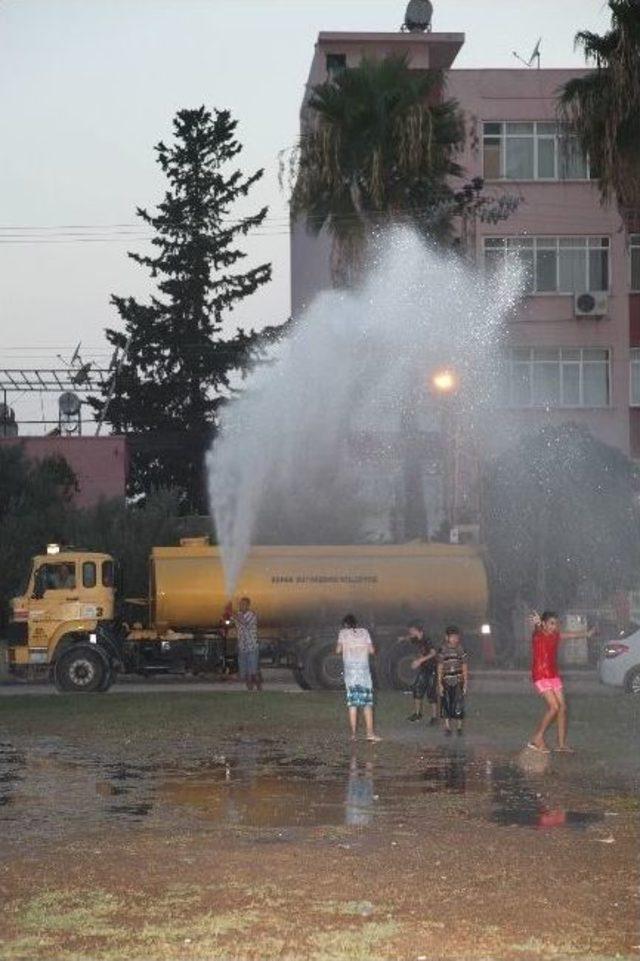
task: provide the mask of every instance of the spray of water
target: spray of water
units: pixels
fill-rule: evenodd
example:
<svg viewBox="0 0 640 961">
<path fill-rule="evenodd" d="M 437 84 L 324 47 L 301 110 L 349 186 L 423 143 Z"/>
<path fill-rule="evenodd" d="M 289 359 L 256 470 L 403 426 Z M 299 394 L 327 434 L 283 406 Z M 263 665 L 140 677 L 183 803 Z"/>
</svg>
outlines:
<svg viewBox="0 0 640 961">
<path fill-rule="evenodd" d="M 359 536 L 367 539 L 366 521 L 385 499 L 392 501 L 399 459 L 398 438 L 418 424 L 427 438 L 441 413 L 430 389 L 432 373 L 444 366 L 455 372 L 457 382 L 456 411 L 467 425 L 491 401 L 497 381 L 500 333 L 520 294 L 520 274 L 514 265 L 489 278 L 456 257 L 438 253 L 408 229 L 397 229 L 377 238 L 372 266 L 362 284 L 353 292 L 324 291 L 300 319 L 287 342 L 279 345 L 271 363 L 253 372 L 242 395 L 227 406 L 219 435 L 208 457 L 210 502 L 230 597 L 251 543 L 344 543 Z"/>
</svg>

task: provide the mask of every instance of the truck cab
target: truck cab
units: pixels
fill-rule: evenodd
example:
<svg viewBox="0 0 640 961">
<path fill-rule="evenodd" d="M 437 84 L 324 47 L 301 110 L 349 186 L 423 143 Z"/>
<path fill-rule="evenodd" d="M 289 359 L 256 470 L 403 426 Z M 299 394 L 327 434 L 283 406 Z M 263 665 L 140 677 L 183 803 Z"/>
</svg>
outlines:
<svg viewBox="0 0 640 961">
<path fill-rule="evenodd" d="M 112 557 L 106 554 L 78 550 L 50 543 L 45 554 L 34 556 L 24 592 L 12 599 L 9 629 L 9 669 L 16 676 L 26 676 L 47 670 L 61 690 L 102 690 L 109 686 L 112 667 L 117 651 L 110 627 L 114 620 L 115 598 L 115 565 Z"/>
</svg>

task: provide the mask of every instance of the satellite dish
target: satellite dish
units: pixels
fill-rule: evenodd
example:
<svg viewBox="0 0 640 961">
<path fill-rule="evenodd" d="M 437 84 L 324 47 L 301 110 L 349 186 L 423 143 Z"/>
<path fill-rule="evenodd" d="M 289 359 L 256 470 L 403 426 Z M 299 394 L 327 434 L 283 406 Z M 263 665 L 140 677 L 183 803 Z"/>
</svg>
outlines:
<svg viewBox="0 0 640 961">
<path fill-rule="evenodd" d="M 92 365 L 92 362 L 83 364 L 71 377 L 71 382 L 75 385 L 81 385 L 88 381 Z"/>
<path fill-rule="evenodd" d="M 433 6 L 430 0 L 409 0 L 406 10 L 403 28 L 410 32 L 424 32 L 430 30 L 432 21 L 433 11 Z"/>
<path fill-rule="evenodd" d="M 59 396 L 58 403 L 60 414 L 69 418 L 77 416 L 80 410 L 81 404 L 80 398 L 73 392 L 68 391 L 63 393 Z"/>
</svg>

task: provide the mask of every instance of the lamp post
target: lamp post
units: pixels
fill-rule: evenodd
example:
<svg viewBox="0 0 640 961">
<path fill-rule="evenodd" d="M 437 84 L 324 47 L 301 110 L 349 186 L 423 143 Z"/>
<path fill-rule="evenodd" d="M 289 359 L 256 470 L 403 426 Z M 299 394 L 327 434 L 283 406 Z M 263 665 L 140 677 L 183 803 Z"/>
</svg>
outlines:
<svg viewBox="0 0 640 961">
<path fill-rule="evenodd" d="M 459 448 L 458 427 L 455 408 L 455 399 L 459 390 L 460 383 L 458 374 L 453 368 L 444 366 L 433 371 L 430 378 L 431 392 L 441 401 L 442 417 L 442 434 L 444 451 L 443 464 L 443 501 L 446 518 L 450 528 L 454 527 L 457 519 L 458 507 L 459 467 Z"/>
</svg>

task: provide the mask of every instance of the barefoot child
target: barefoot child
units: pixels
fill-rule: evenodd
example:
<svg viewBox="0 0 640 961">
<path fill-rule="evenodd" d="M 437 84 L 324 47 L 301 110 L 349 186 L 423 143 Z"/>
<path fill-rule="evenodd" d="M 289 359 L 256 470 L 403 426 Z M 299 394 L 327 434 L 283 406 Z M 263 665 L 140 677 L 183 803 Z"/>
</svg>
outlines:
<svg viewBox="0 0 640 961">
<path fill-rule="evenodd" d="M 546 710 L 536 730 L 527 745 L 531 749 L 548 755 L 549 750 L 545 743 L 544 736 L 549 726 L 556 720 L 558 741 L 557 752 L 572 752 L 566 742 L 567 726 L 567 714 L 562 681 L 559 675 L 557 663 L 558 647 L 560 641 L 573 638 L 590 638 L 595 631 L 560 632 L 558 615 L 552 611 L 545 611 L 541 616 L 535 612 L 532 616 L 533 625 L 532 646 L 532 679 L 535 689 L 546 701 Z"/>
<path fill-rule="evenodd" d="M 363 712 L 367 741 L 380 741 L 374 732 L 373 713 L 373 695 L 372 682 L 369 664 L 369 657 L 374 654 L 374 649 L 368 630 L 358 627 L 356 619 L 352 614 L 347 614 L 343 620 L 335 652 L 342 655 L 349 721 L 352 741 L 356 739 L 358 715 L 359 710 Z"/>
<path fill-rule="evenodd" d="M 415 620 L 408 625 L 408 638 L 417 645 L 417 655 L 412 664 L 412 668 L 417 671 L 412 688 L 414 703 L 413 713 L 407 719 L 414 722 L 421 720 L 423 716 L 423 703 L 425 696 L 431 707 L 430 725 L 435 725 L 437 718 L 438 703 L 437 686 L 437 672 L 436 651 L 426 634 L 423 625 Z"/>
<path fill-rule="evenodd" d="M 451 735 L 451 720 L 456 720 L 458 737 L 462 735 L 465 712 L 465 696 L 467 692 L 468 680 L 468 672 L 467 655 L 462 646 L 460 632 L 457 627 L 451 626 L 446 629 L 444 643 L 438 653 L 438 685 L 441 702 L 441 713 L 444 720 L 446 737 Z"/>
</svg>

